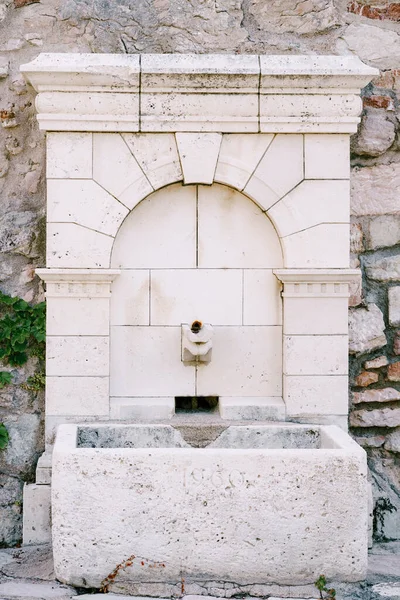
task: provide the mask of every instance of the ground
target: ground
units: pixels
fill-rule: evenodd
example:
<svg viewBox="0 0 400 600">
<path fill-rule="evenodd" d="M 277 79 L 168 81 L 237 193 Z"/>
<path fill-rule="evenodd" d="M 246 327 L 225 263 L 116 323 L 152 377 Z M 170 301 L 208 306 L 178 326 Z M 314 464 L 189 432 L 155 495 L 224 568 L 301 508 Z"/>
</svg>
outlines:
<svg viewBox="0 0 400 600">
<path fill-rule="evenodd" d="M 114 594 L 112 589 L 107 595 L 99 594 L 97 590 L 83 590 L 60 584 L 55 579 L 51 548 L 48 544 L 36 546 L 26 546 L 21 548 L 0 550 L 0 600 L 53 600 L 69 600 L 76 596 L 80 596 L 79 600 L 126 600 L 128 596 Z M 351 584 L 343 584 L 332 582 L 327 583 L 336 590 L 336 600 L 395 600 L 400 598 L 400 541 L 391 543 L 375 544 L 370 553 L 368 574 L 365 582 Z M 280 600 L 285 597 L 295 600 L 319 599 L 319 593 L 313 585 L 297 587 L 284 587 L 274 586 L 273 594 L 282 594 L 263 596 L 271 600 Z M 182 596 L 183 600 L 217 600 L 217 598 L 202 596 L 189 596 Z M 135 600 L 145 600 L 140 597 Z"/>
</svg>

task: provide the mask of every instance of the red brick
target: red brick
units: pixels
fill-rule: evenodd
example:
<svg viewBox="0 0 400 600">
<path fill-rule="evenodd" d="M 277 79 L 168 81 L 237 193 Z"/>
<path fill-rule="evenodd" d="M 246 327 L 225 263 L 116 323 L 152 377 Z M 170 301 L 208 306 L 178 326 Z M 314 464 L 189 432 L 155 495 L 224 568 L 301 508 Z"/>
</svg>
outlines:
<svg viewBox="0 0 400 600">
<path fill-rule="evenodd" d="M 372 80 L 372 82 L 375 87 L 386 89 L 393 89 L 395 75 L 394 70 L 388 70 L 386 71 L 381 71 L 379 77 L 376 78 Z"/>
<path fill-rule="evenodd" d="M 399 21 L 400 19 L 400 4 L 395 3 L 388 5 L 387 11 L 387 15 L 390 20 Z"/>
<path fill-rule="evenodd" d="M 391 3 L 386 6 L 372 6 L 369 4 L 364 4 L 356 0 L 354 0 L 349 3 L 347 8 L 348 12 L 354 13 L 367 18 L 378 20 L 385 20 L 400 21 L 400 5 L 397 3 Z"/>
<path fill-rule="evenodd" d="M 14 6 L 17 8 L 23 7 L 34 3 L 38 3 L 41 1 L 39 0 L 14 0 Z"/>
<path fill-rule="evenodd" d="M 380 95 L 373 95 L 375 96 L 364 97 L 363 102 L 364 106 L 369 107 L 386 109 L 393 110 L 394 108 L 393 101 L 390 96 Z"/>
<path fill-rule="evenodd" d="M 399 362 L 393 363 L 388 366 L 388 373 L 387 377 L 389 381 L 400 381 L 400 360 Z"/>
</svg>

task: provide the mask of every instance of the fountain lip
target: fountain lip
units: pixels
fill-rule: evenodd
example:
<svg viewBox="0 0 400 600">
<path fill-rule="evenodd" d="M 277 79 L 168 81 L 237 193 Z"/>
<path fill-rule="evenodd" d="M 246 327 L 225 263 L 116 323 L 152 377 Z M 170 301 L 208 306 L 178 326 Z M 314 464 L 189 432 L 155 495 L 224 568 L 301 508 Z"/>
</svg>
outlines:
<svg viewBox="0 0 400 600">
<path fill-rule="evenodd" d="M 124 454 L 149 452 L 154 453 L 171 452 L 178 453 L 196 450 L 204 450 L 208 452 L 269 454 L 279 452 L 309 454 L 310 452 L 325 453 L 336 455 L 349 454 L 359 458 L 364 457 L 365 451 L 357 444 L 340 427 L 332 425 L 296 424 L 297 423 L 232 424 L 228 423 L 220 436 L 205 447 L 198 447 L 188 444 L 182 436 L 180 430 L 171 424 L 145 423 L 126 424 L 116 423 L 83 423 L 59 425 L 54 450 L 54 456 L 66 455 L 84 452 L 95 453 L 99 452 Z"/>
</svg>

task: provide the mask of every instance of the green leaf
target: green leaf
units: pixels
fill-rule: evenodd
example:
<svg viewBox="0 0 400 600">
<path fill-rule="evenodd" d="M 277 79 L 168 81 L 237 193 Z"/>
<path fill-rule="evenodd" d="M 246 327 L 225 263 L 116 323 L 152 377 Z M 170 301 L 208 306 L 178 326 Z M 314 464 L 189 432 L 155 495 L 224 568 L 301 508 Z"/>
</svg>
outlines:
<svg viewBox="0 0 400 600">
<path fill-rule="evenodd" d="M 12 351 L 12 349 L 9 355 L 8 360 L 8 361 L 11 366 L 20 366 L 24 365 L 27 361 L 28 360 L 28 356 L 26 352 Z"/>
<path fill-rule="evenodd" d="M 0 388 L 2 388 L 7 385 L 11 383 L 12 379 L 12 375 L 11 373 L 6 371 L 2 371 L 1 373 L 0 371 Z"/>
<path fill-rule="evenodd" d="M 8 443 L 9 437 L 8 432 L 4 424 L 2 423 L 0 423 L 0 448 L 1 450 L 5 449 Z"/>
</svg>

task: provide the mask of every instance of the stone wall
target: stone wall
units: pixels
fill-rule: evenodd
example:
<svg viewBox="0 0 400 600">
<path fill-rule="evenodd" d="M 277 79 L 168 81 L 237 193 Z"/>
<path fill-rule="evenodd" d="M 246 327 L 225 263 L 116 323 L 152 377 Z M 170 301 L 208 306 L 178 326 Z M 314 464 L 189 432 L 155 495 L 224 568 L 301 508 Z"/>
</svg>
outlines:
<svg viewBox="0 0 400 600">
<path fill-rule="evenodd" d="M 400 66 L 400 1 L 369 0 L 306 0 L 297 3 L 287 0 L 264 2 L 259 0 L 0 0 L 0 253 L 0 290 L 36 303 L 43 298 L 43 291 L 34 273 L 35 266 L 44 266 L 43 230 L 44 204 L 44 135 L 38 130 L 34 114 L 34 95 L 19 75 L 19 65 L 30 61 L 40 52 L 212 52 L 286 54 L 336 54 L 357 53 L 364 62 L 381 69 L 381 76 L 364 90 L 364 112 L 358 135 L 352 140 L 353 188 L 352 265 L 363 268 L 363 287 L 355 287 L 351 302 L 351 368 L 353 389 L 350 421 L 353 433 L 369 454 L 376 508 L 375 519 L 376 538 L 400 538 L 400 155 L 399 120 Z M 0 545 L 17 544 L 21 537 L 21 489 L 24 481 L 33 481 L 35 463 L 43 448 L 43 394 L 25 390 L 21 385 L 36 368 L 33 360 L 24 369 L 14 370 L 14 383 L 0 390 L 0 419 L 6 423 L 10 433 L 10 443 L 6 451 L 0 451 Z"/>
</svg>

